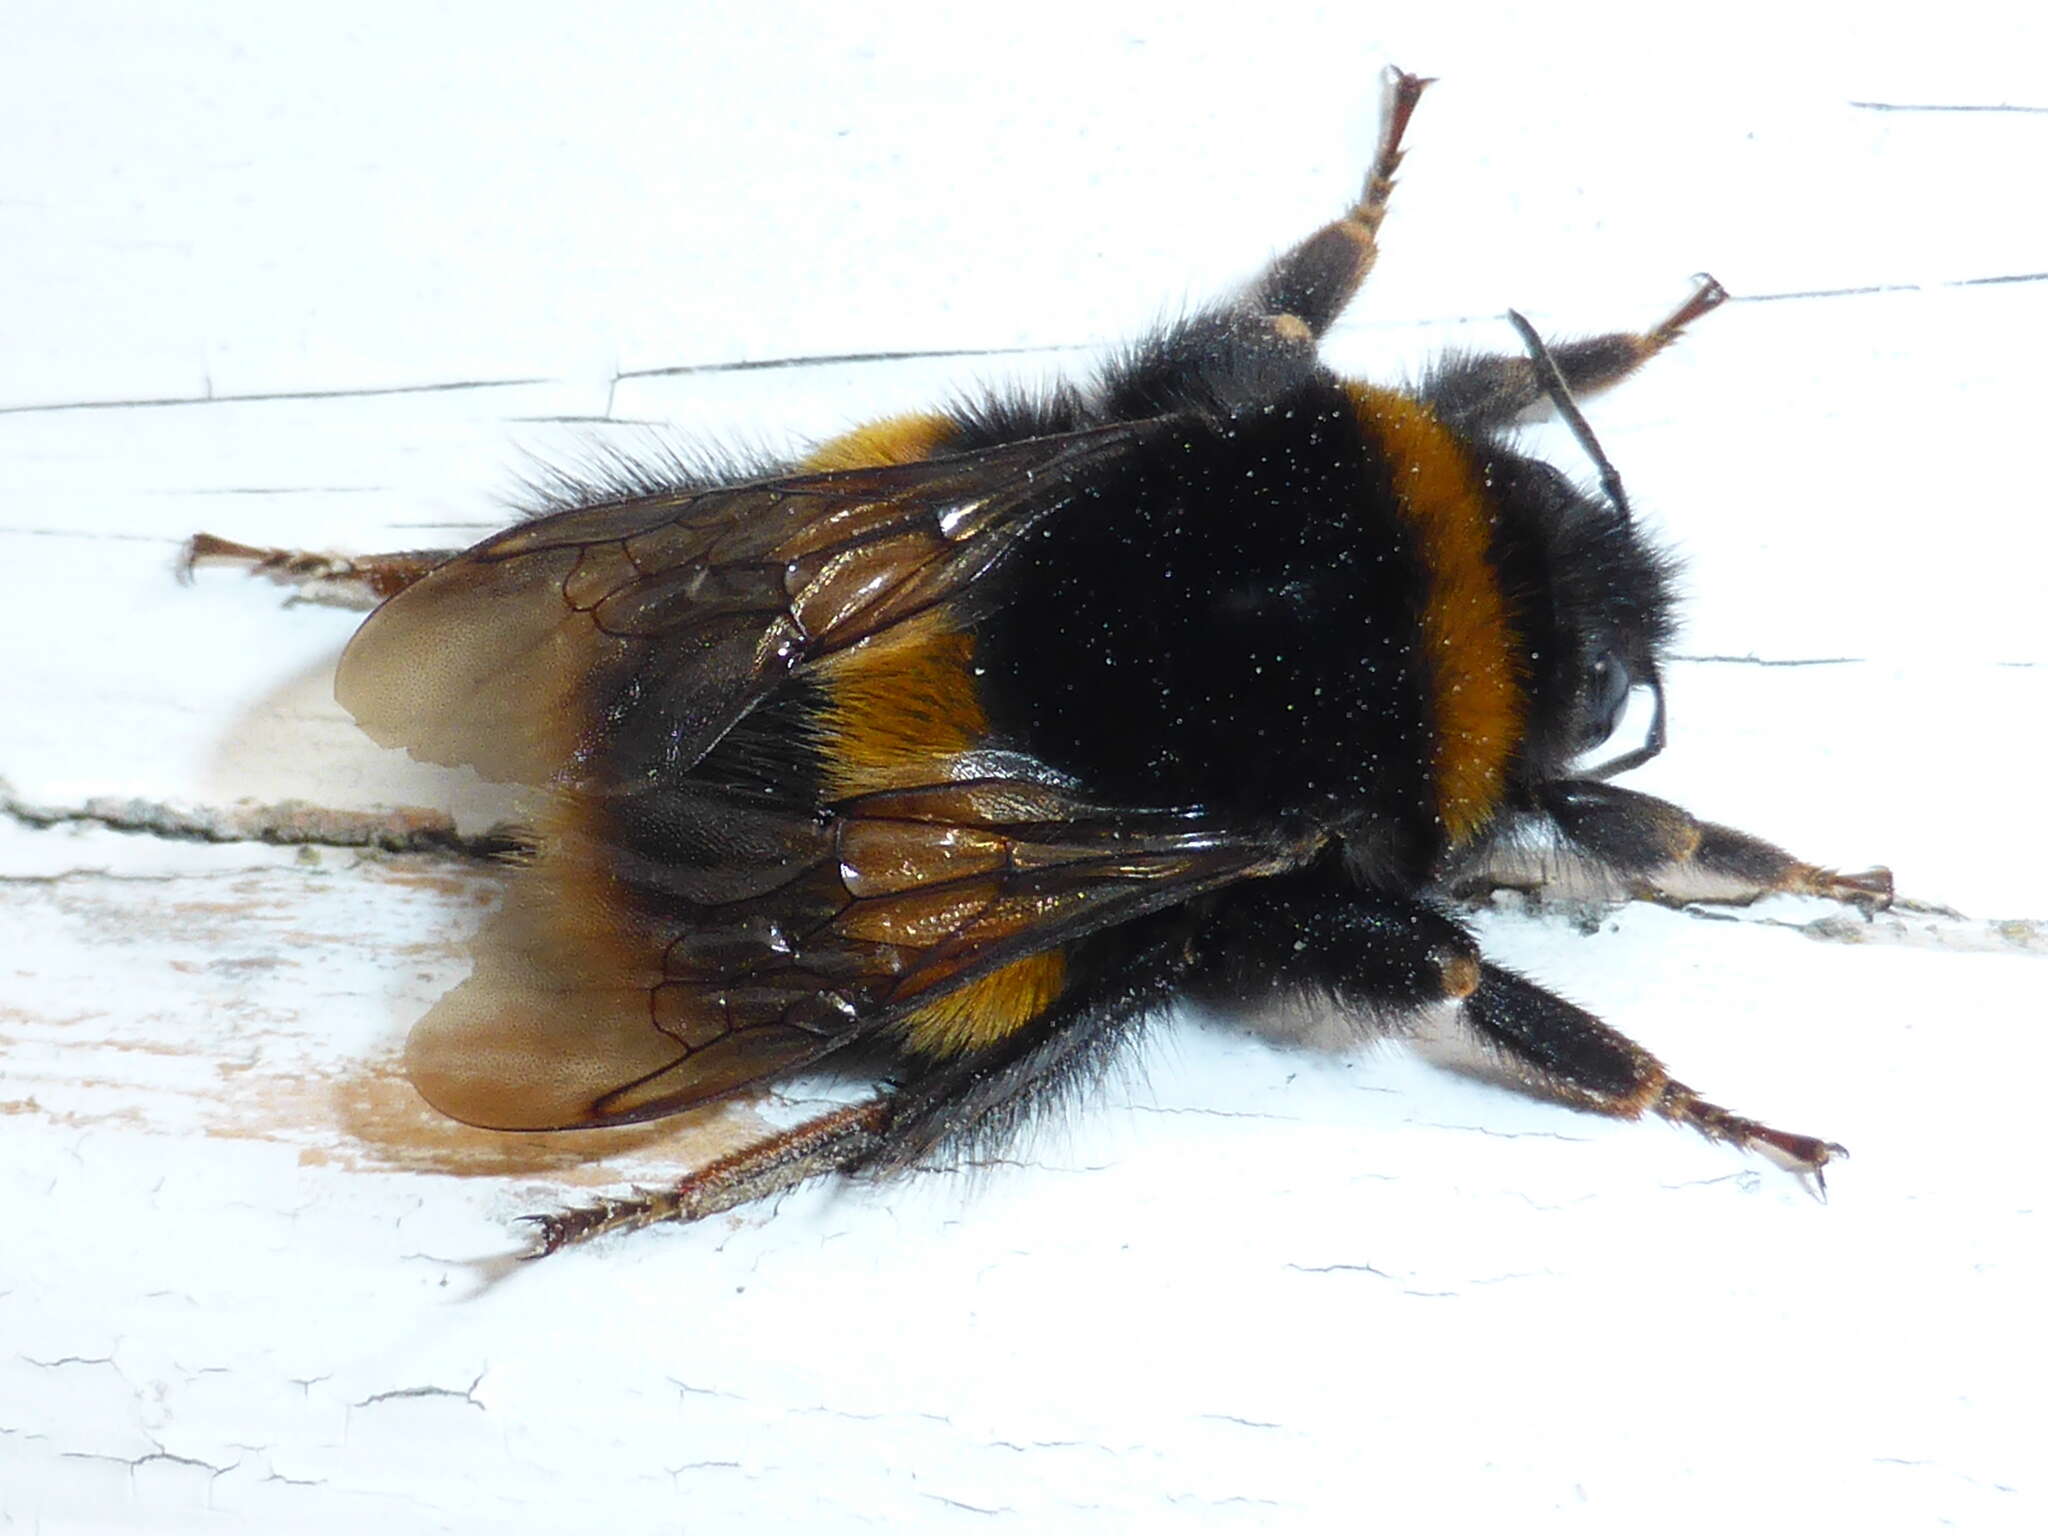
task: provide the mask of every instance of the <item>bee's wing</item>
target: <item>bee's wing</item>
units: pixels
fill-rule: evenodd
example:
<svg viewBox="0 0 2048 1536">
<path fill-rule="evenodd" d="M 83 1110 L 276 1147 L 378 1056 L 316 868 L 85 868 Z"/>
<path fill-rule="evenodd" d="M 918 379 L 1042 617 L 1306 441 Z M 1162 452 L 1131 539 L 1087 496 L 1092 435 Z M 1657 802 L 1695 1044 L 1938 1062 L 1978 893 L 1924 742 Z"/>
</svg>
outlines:
<svg viewBox="0 0 2048 1536">
<path fill-rule="evenodd" d="M 407 1066 L 424 1096 L 457 1119 L 512 1130 L 622 1123 L 675 1112 L 793 1069 L 904 1020 L 943 995 L 1018 961 L 1275 866 L 1271 840 L 1227 831 L 1193 815 L 1135 815 L 1094 807 L 1033 781 L 989 778 L 878 793 L 844 803 L 827 818 L 764 810 L 759 825 L 736 825 L 728 803 L 715 835 L 753 844 L 764 834 L 798 840 L 797 819 L 809 833 L 804 860 L 762 860 L 748 880 L 728 872 L 669 872 L 660 900 L 650 900 L 647 879 L 623 874 L 618 851 L 591 837 L 572 814 L 518 881 L 479 945 L 477 970 L 414 1029 Z M 1030 1022 L 1022 1012 L 993 1022 L 998 1032 Z"/>
<path fill-rule="evenodd" d="M 968 592 L 975 580 L 1036 523 L 1085 491 L 1090 464 L 1127 446 L 1132 428 L 1114 427 L 1019 443 L 956 457 L 711 488 L 628 496 L 539 518 L 489 538 L 396 594 L 366 621 L 340 659 L 335 695 L 373 739 L 433 763 L 471 765 L 488 779 L 541 786 L 578 783 L 589 738 L 622 702 L 671 733 L 666 749 L 682 767 L 698 759 L 748 707 L 795 669 Z"/>
<path fill-rule="evenodd" d="M 493 537 L 405 588 L 370 617 L 342 659 L 336 694 L 375 739 L 546 792 L 534 852 L 478 943 L 475 972 L 415 1027 L 407 1065 L 425 1097 L 458 1119 L 509 1129 L 633 1121 L 675 1111 L 796 1068 L 1012 963 L 1244 875 L 1267 854 L 1264 845 L 1182 817 L 1106 810 L 1024 776 L 914 785 L 821 806 L 813 794 L 699 784 L 688 770 L 795 672 L 944 606 L 964 620 L 982 595 L 976 581 L 1043 519 L 1089 491 L 1092 466 L 1127 448 L 1134 428 L 1114 427 L 917 463 L 618 499 L 541 518 Z M 775 761 L 795 726 L 765 710 L 748 719 Z M 660 771 L 622 781 L 615 768 L 621 735 L 638 733 L 629 756 Z"/>
</svg>

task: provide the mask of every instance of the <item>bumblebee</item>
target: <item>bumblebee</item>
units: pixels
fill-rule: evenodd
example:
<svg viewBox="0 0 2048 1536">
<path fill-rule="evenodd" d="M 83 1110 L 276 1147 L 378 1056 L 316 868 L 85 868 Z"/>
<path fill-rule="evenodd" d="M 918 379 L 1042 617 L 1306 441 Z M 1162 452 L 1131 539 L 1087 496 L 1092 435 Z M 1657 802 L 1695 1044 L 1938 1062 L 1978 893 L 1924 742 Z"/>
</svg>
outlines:
<svg viewBox="0 0 2048 1536">
<path fill-rule="evenodd" d="M 995 396 L 859 427 L 796 462 L 718 478 L 621 464 L 553 483 L 539 514 L 470 548 L 340 560 L 198 538 L 190 553 L 381 601 L 341 657 L 336 696 L 377 742 L 531 789 L 534 807 L 503 907 L 479 937 L 474 972 L 414 1028 L 406 1064 L 429 1103 L 476 1126 L 557 1130 L 663 1117 L 829 1063 L 876 1066 L 878 1089 L 657 1190 L 538 1218 L 543 1252 L 610 1230 L 705 1216 L 822 1174 L 900 1171 L 942 1145 L 1002 1134 L 1046 1096 L 1086 1086 L 1143 1023 L 1184 999 L 1243 1006 L 1306 995 L 1379 1032 L 1447 1013 L 1515 1079 L 1593 1113 L 1660 1116 L 1817 1177 L 1840 1146 L 1745 1119 L 1707 1101 L 1597 1017 L 1485 959 L 1454 913 L 1459 894 L 1505 884 L 1684 902 L 1799 892 L 1875 909 L 1891 900 L 1886 870 L 1840 875 L 1608 781 L 1664 744 L 1660 659 L 1673 629 L 1673 564 L 1644 534 L 1574 402 L 1630 375 L 1726 296 L 1710 278 L 1652 328 L 1546 346 L 1518 317 L 1528 354 L 1447 357 L 1409 393 L 1335 375 L 1317 345 L 1372 269 L 1409 119 L 1428 81 L 1392 71 L 1377 150 L 1356 205 L 1275 259 L 1241 294 L 1172 323 L 1117 355 L 1089 383 Z M 1513 445 L 1513 423 L 1546 400 L 1571 423 L 1602 473 L 1598 496 Z M 1643 744 L 1587 768 L 1639 690 L 1655 707 Z"/>
</svg>

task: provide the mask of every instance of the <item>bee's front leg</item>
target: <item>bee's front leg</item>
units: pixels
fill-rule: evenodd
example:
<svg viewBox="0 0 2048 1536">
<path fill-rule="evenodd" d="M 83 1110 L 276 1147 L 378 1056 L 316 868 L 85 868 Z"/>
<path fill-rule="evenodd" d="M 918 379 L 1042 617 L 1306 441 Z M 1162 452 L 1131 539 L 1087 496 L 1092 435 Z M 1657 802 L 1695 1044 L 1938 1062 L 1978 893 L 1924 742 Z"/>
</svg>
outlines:
<svg viewBox="0 0 2048 1536">
<path fill-rule="evenodd" d="M 1539 847 L 1510 831 L 1489 847 L 1477 863 L 1456 873 L 1450 887 L 1458 895 L 1481 895 L 1495 888 L 1525 889 L 1579 900 L 1650 900 L 1672 905 L 1700 902 L 1745 905 L 1770 894 L 1809 895 L 1840 902 L 1872 914 L 1893 905 L 1893 880 L 1887 868 L 1842 873 L 1804 862 L 1772 844 L 1731 828 L 1698 820 L 1678 806 L 1646 794 L 1591 780 L 1566 780 L 1547 785 L 1537 794 L 1538 812 L 1558 840 L 1555 847 Z"/>
</svg>

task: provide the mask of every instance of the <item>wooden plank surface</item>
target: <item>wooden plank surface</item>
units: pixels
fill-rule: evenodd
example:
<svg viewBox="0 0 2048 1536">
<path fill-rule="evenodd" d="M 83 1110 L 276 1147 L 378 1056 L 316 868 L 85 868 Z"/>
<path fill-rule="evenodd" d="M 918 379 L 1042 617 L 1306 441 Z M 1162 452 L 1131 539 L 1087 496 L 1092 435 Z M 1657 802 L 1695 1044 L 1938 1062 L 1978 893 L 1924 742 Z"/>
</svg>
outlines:
<svg viewBox="0 0 2048 1536">
<path fill-rule="evenodd" d="M 2036 457 L 2048 242 L 2029 178 L 2048 149 L 2039 24 L 2017 11 L 1947 7 L 1925 40 L 1718 7 L 1712 18 L 1442 17 L 1089 11 L 1077 21 L 771 6 L 740 22 L 651 5 L 605 12 L 359 7 L 320 22 L 258 6 L 109 24 L 32 9 L 2 62 L 0 369 L 0 1528 L 11 1530 L 968 1530 L 1005 1514 L 1028 1529 L 1726 1529 L 1735 1521 L 1879 1531 L 2039 1529 L 2040 1234 L 2033 1120 L 2043 1060 L 2040 733 L 2048 702 L 2040 604 L 2048 541 Z M 173 554 L 191 531 L 354 549 L 464 541 L 497 520 L 522 464 L 651 437 L 797 442 L 986 378 L 1043 376 L 1240 275 L 1350 195 L 1386 59 L 1436 73 L 1371 294 L 1331 343 L 1341 365 L 1393 379 L 1447 345 L 1505 345 L 1509 303 L 1561 332 L 1643 322 L 1708 265 L 1742 298 L 1595 415 L 1639 505 L 1688 560 L 1688 627 L 1671 687 L 1674 747 L 1632 782 L 1841 866 L 1891 863 L 1904 891 L 1962 914 L 1854 920 L 1788 901 L 1723 921 L 1667 911 L 1477 916 L 1489 952 L 1602 1012 L 1719 1099 L 1851 1145 L 1824 1207 L 1778 1172 L 1661 1127 L 1598 1123 L 1380 1050 L 1287 1044 L 1227 1019 L 1173 1020 L 1116 1089 L 985 1169 L 805 1192 L 724 1218 L 517 1266 L 514 1218 L 590 1189 L 663 1178 L 804 1107 L 800 1095 L 592 1137 L 488 1135 L 426 1111 L 395 1065 L 407 1026 L 459 976 L 494 880 L 456 855 L 344 845 L 349 827 L 489 826 L 504 798 L 369 746 L 330 698 L 333 659 L 355 621 L 235 579 L 175 584 Z"/>
</svg>

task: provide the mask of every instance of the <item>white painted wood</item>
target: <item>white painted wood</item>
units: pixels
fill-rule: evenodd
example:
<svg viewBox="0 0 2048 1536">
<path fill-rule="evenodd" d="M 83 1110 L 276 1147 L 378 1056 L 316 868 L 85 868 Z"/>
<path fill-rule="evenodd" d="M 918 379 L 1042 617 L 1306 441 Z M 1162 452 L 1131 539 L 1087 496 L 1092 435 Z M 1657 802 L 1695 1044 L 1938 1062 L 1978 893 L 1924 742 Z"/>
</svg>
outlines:
<svg viewBox="0 0 2048 1536">
<path fill-rule="evenodd" d="M 2023 10 L 1949 5 L 1911 32 L 1741 4 L 1691 12 L 1377 8 L 901 10 L 361 6 L 333 12 L 222 3 L 195 14 L 24 8 L 0 65 L 0 765 L 14 807 L 0 831 L 0 1526 L 10 1530 L 971 1530 L 1005 1513 L 1025 1530 L 2039 1529 L 2041 924 L 2044 514 L 2036 450 L 2048 261 L 2035 174 L 2048 147 L 2039 20 Z M 462 540 L 493 520 L 522 460 L 641 431 L 577 418 L 672 422 L 688 436 L 790 442 L 987 377 L 1052 369 L 1247 271 L 1350 194 L 1389 57 L 1444 78 L 1423 107 L 1381 274 L 1332 347 L 1343 365 L 1392 377 L 1446 344 L 1505 345 L 1508 304 L 1559 330 L 1647 321 L 1705 266 L 1744 296 L 1594 415 L 1640 506 L 1689 557 L 1689 655 L 1671 684 L 1674 747 L 1635 781 L 1827 862 L 1893 864 L 1903 889 L 1968 915 L 1804 929 L 1829 913 L 1784 902 L 1729 923 L 1632 910 L 1582 933 L 1558 917 L 1485 916 L 1490 951 L 1604 1013 L 1726 1103 L 1850 1145 L 1824 1207 L 1779 1172 L 1658 1126 L 1606 1125 L 1382 1053 L 1287 1050 L 1218 1019 L 1165 1026 L 1128 1086 L 974 1176 L 806 1191 L 765 1208 L 514 1267 L 512 1218 L 590 1188 L 673 1173 L 742 1135 L 773 1104 L 594 1138 L 489 1136 L 437 1119 L 394 1066 L 406 1027 L 461 971 L 490 877 L 446 859 L 174 841 L 47 813 L 230 812 L 239 800 L 496 814 L 476 785 L 370 748 L 328 697 L 333 657 L 355 621 L 229 578 L 171 581 L 187 533 L 361 549 Z M 797 356 L 934 349 L 991 355 L 737 372 L 645 373 Z M 1857 102 L 2037 109 L 1889 112 Z"/>
</svg>

